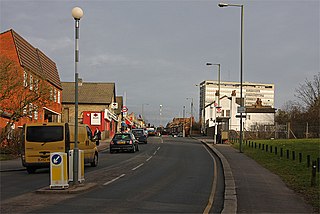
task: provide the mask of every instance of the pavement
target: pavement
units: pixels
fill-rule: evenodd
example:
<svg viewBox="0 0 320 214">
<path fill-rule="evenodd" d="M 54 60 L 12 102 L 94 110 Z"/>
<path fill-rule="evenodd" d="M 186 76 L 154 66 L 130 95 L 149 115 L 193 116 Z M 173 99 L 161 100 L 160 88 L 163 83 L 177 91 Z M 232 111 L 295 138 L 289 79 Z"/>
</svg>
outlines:
<svg viewBox="0 0 320 214">
<path fill-rule="evenodd" d="M 225 190 L 224 207 L 222 213 L 307 213 L 313 213 L 312 207 L 305 203 L 303 199 L 286 186 L 284 182 L 279 177 L 260 165 L 252 159 L 227 144 L 213 144 L 213 140 L 207 137 L 194 137 L 198 140 L 205 144 L 217 154 L 221 161 L 223 166 L 225 181 Z M 36 191 L 38 193 L 55 193 L 76 193 L 85 191 L 95 186 L 94 183 L 85 183 L 69 187 L 69 190 L 50 190 L 46 187 Z M 26 170 L 22 167 L 20 159 L 13 159 L 15 160 L 0 161 L 0 172 L 15 170 Z M 108 139 L 100 142 L 97 150 L 101 151 L 108 149 L 110 140 Z"/>
<path fill-rule="evenodd" d="M 278 176 L 266 169 L 250 158 L 227 144 L 213 144 L 213 139 L 205 138 L 195 138 L 206 144 L 218 155 L 223 165 L 225 176 L 225 201 L 222 213 L 313 213 L 313 208 L 304 201 L 302 197 L 298 196 L 293 190 L 289 189 L 283 181 Z"/>
</svg>

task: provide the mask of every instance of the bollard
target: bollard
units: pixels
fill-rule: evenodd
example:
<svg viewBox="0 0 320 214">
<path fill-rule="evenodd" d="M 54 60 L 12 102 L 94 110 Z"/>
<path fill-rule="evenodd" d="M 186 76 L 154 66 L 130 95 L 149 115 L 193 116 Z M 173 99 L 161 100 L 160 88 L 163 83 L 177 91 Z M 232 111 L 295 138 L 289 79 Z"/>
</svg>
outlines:
<svg viewBox="0 0 320 214">
<path fill-rule="evenodd" d="M 257 143 L 255 141 L 255 150 L 257 147 Z"/>
<path fill-rule="evenodd" d="M 272 153 L 272 146 L 270 146 L 270 153 Z"/>
<path fill-rule="evenodd" d="M 259 149 L 261 149 L 261 143 L 259 143 Z"/>
<path fill-rule="evenodd" d="M 313 161 L 312 164 L 312 173 L 311 182 L 311 186 L 315 186 L 316 184 L 316 161 Z"/>
<path fill-rule="evenodd" d="M 283 148 L 281 148 L 280 151 L 280 156 L 283 157 Z"/>
<path fill-rule="evenodd" d="M 264 144 L 262 144 L 262 150 L 264 150 Z"/>
<path fill-rule="evenodd" d="M 292 160 L 295 160 L 295 151 L 292 151 Z"/>
<path fill-rule="evenodd" d="M 320 158 L 318 156 L 317 161 L 317 170 L 319 173 L 320 167 Z"/>
<path fill-rule="evenodd" d="M 310 166 L 310 155 L 307 155 L 307 168 L 311 167 Z"/>
<path fill-rule="evenodd" d="M 289 150 L 286 150 L 287 158 L 288 160 L 289 158 Z"/>
<path fill-rule="evenodd" d="M 277 155 L 277 147 L 275 147 L 275 155 Z"/>
<path fill-rule="evenodd" d="M 299 161 L 301 164 L 302 160 L 302 153 L 300 151 L 299 156 Z"/>
</svg>

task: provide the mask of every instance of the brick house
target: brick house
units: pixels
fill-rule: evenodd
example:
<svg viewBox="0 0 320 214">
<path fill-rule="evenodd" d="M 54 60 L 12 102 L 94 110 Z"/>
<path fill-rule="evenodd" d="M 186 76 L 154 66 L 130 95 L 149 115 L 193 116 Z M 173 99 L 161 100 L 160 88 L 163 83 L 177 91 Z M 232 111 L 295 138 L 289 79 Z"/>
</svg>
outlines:
<svg viewBox="0 0 320 214">
<path fill-rule="evenodd" d="M 58 71 L 55 62 L 53 61 L 40 50 L 34 47 L 12 29 L 11 29 L 0 34 L 0 54 L 1 60 L 8 60 L 14 64 L 15 68 L 6 73 L 6 79 L 12 81 L 1 87 L 3 91 L 0 94 L 3 97 L 4 90 L 6 90 L 15 83 L 14 94 L 0 103 L 0 111 L 1 115 L 0 120 L 0 128 L 5 127 L 10 118 L 19 108 L 23 110 L 19 113 L 22 117 L 15 122 L 15 126 L 21 126 L 26 123 L 41 122 L 60 122 L 62 109 L 61 99 L 62 95 L 62 88 Z M 28 98 L 33 95 L 39 95 L 39 99 L 28 102 Z M 5 70 L 1 70 L 2 74 L 4 74 Z"/>
<path fill-rule="evenodd" d="M 102 138 L 108 138 L 113 136 L 117 130 L 119 120 L 119 116 L 115 112 L 115 110 L 112 104 L 116 102 L 115 83 L 103 83 L 86 82 L 79 84 L 78 93 L 78 119 L 79 123 L 83 123 L 89 125 L 93 132 L 97 127 L 102 133 Z M 63 109 L 63 116 L 62 118 L 63 122 L 75 122 L 75 82 L 62 82 L 62 86 L 64 94 L 62 101 Z"/>
</svg>

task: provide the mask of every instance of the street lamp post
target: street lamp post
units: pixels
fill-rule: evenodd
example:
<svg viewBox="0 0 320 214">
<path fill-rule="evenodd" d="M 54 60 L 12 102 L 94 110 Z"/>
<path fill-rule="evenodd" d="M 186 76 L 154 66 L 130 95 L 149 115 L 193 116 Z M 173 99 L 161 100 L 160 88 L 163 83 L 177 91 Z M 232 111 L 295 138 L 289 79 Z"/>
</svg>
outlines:
<svg viewBox="0 0 320 214">
<path fill-rule="evenodd" d="M 78 184 L 78 159 L 79 155 L 78 142 L 78 71 L 77 71 L 79 59 L 79 49 L 78 45 L 79 35 L 79 22 L 83 15 L 83 11 L 80 7 L 76 7 L 72 9 L 72 15 L 75 20 L 75 123 L 74 140 L 74 144 L 73 165 L 73 183 L 74 185 Z"/>
<path fill-rule="evenodd" d="M 191 112 L 190 127 L 190 138 L 192 135 L 192 129 L 193 123 L 192 125 L 193 121 L 193 98 L 186 98 L 187 100 L 191 99 Z"/>
<path fill-rule="evenodd" d="M 162 106 L 160 103 L 159 117 L 159 127 L 161 127 L 162 113 Z"/>
<path fill-rule="evenodd" d="M 220 77 L 221 75 L 220 70 L 221 64 L 213 64 L 208 62 L 208 63 L 205 64 L 208 66 L 217 65 L 218 67 L 218 105 L 217 107 L 221 108 L 220 103 Z M 215 137 L 214 142 L 217 143 L 217 135 L 218 129 L 217 131 L 218 126 L 217 119 L 217 110 L 215 107 L 214 111 L 215 109 Z"/>
<path fill-rule="evenodd" d="M 243 134 L 242 114 L 244 110 L 243 95 L 243 55 L 243 25 L 244 9 L 243 5 L 239 4 L 233 4 L 219 3 L 218 6 L 221 7 L 226 7 L 231 6 L 240 7 L 241 9 L 241 36 L 240 55 L 240 109 L 241 107 L 240 114 L 240 131 L 239 148 L 241 154 L 242 152 L 242 148 Z"/>
<path fill-rule="evenodd" d="M 150 105 L 147 103 L 142 103 L 142 118 L 145 123 L 146 123 L 146 121 L 144 115 L 144 105 Z"/>
</svg>

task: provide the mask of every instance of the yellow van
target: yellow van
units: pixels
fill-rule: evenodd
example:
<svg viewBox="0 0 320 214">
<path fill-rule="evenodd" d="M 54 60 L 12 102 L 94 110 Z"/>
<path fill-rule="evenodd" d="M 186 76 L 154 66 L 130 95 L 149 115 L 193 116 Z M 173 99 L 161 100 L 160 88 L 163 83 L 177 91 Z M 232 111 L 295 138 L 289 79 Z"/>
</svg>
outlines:
<svg viewBox="0 0 320 214">
<path fill-rule="evenodd" d="M 25 124 L 23 127 L 23 149 L 21 157 L 23 166 L 26 167 L 28 173 L 34 173 L 36 169 L 41 168 L 46 168 L 50 166 L 50 153 L 55 152 L 66 152 L 66 153 L 74 148 L 74 124 L 68 123 L 36 123 L 32 124 Z M 90 163 L 93 167 L 97 166 L 98 162 L 98 150 L 95 143 L 91 140 L 93 139 L 91 129 L 87 125 L 83 124 L 78 124 L 78 149 L 84 151 L 84 160 L 85 164 Z"/>
</svg>

